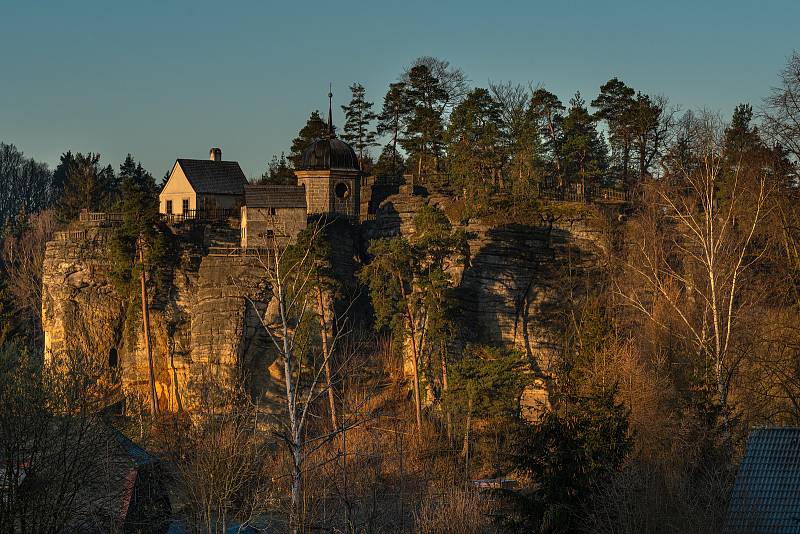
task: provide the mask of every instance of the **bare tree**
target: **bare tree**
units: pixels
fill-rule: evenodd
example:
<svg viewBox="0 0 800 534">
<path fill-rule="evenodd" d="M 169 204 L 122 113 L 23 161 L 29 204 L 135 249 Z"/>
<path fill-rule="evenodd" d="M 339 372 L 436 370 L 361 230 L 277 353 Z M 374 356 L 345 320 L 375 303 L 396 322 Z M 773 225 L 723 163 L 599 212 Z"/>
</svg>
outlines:
<svg viewBox="0 0 800 534">
<path fill-rule="evenodd" d="M 773 88 L 771 94 L 765 99 L 763 108 L 760 115 L 765 129 L 772 137 L 774 141 L 780 144 L 792 154 L 795 162 L 800 162 L 800 54 L 796 50 L 789 59 L 785 67 L 780 73 L 780 86 Z"/>
<path fill-rule="evenodd" d="M 412 68 L 421 65 L 427 67 L 430 72 L 440 83 L 447 95 L 447 97 L 441 101 L 439 112 L 442 116 L 446 118 L 449 112 L 466 96 L 469 91 L 468 79 L 465 73 L 459 68 L 452 66 L 449 61 L 429 56 L 423 56 L 418 58 L 408 67 L 404 71 L 401 77 L 401 81 L 407 85 L 409 84 L 408 74 Z"/>
<path fill-rule="evenodd" d="M 629 279 L 618 281 L 617 290 L 619 295 L 649 320 L 666 329 L 676 325 L 681 327 L 681 336 L 711 371 L 710 382 L 715 386 L 719 403 L 725 415 L 727 408 L 729 387 L 743 351 L 738 349 L 745 312 L 753 303 L 747 277 L 765 252 L 765 245 L 757 239 L 757 233 L 768 212 L 768 185 L 763 171 L 751 172 L 740 166 L 725 168 L 717 137 L 709 134 L 704 152 L 700 157 L 696 170 L 683 172 L 659 183 L 650 184 L 649 215 L 642 216 L 633 224 L 640 227 L 633 234 L 631 252 L 626 264 Z M 668 320 L 654 311 L 660 303 L 672 311 L 672 317 Z M 726 195 L 719 194 L 724 181 L 726 185 Z"/>
<path fill-rule="evenodd" d="M 77 351 L 63 351 L 39 367 L 29 360 L 25 351 L 10 341 L 0 347 L 0 485 L 0 533 L 98 531 L 112 532 L 120 527 L 119 504 L 125 495 L 125 480 L 133 463 L 120 446 L 119 435 L 98 416 L 110 384 L 105 378 L 108 370 L 93 358 Z"/>
<path fill-rule="evenodd" d="M 184 519 L 189 530 L 198 533 L 230 532 L 234 528 L 241 530 L 264 518 L 273 489 L 272 479 L 269 475 L 270 447 L 266 433 L 261 429 L 263 417 L 241 388 L 234 387 L 224 391 L 228 404 L 223 410 L 215 402 L 202 402 L 194 408 L 191 422 L 180 416 L 162 419 L 158 428 L 162 437 L 162 445 L 175 468 L 176 490 L 184 507 L 177 512 Z"/>
<path fill-rule="evenodd" d="M 318 274 L 314 243 L 324 238 L 325 220 L 320 220 L 309 227 L 311 245 L 304 247 L 274 240 L 252 257 L 263 272 L 267 285 L 262 296 L 249 300 L 283 365 L 283 379 L 285 383 L 284 415 L 277 420 L 277 433 L 281 441 L 287 448 L 291 461 L 290 476 L 290 502 L 289 529 L 294 532 L 302 530 L 304 524 L 303 481 L 311 454 L 336 436 L 360 423 L 359 415 L 339 418 L 333 430 L 318 430 L 309 423 L 316 418 L 320 399 L 325 399 L 337 376 L 336 370 L 331 368 L 332 355 L 336 352 L 338 343 L 347 332 L 346 313 L 335 321 L 337 328 L 330 334 L 324 326 L 328 320 L 323 321 L 324 347 L 320 353 L 309 340 L 308 328 L 316 322 L 315 309 L 321 304 L 317 292 Z"/>
<path fill-rule="evenodd" d="M 52 209 L 28 216 L 16 235 L 7 236 L 3 242 L 0 257 L 6 278 L 5 287 L 13 299 L 14 307 L 12 311 L 17 314 L 20 324 L 28 323 L 28 331 L 35 347 L 42 347 L 42 269 L 44 260 L 46 243 L 51 239 L 57 224 L 55 215 Z"/>
</svg>

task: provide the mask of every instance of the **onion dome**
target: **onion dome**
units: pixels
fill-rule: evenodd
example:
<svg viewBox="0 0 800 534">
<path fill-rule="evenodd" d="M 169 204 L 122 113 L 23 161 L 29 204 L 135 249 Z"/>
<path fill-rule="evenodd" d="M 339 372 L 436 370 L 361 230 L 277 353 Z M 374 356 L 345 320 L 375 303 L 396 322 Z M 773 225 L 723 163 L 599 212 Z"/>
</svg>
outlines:
<svg viewBox="0 0 800 534">
<path fill-rule="evenodd" d="M 360 171 L 360 166 L 358 158 L 352 147 L 335 136 L 332 121 L 332 93 L 328 92 L 329 102 L 328 133 L 324 138 L 316 139 L 304 149 L 302 156 L 302 162 L 299 170 L 351 170 Z"/>
<path fill-rule="evenodd" d="M 350 170 L 360 170 L 358 159 L 354 150 L 346 143 L 334 137 L 330 138 L 317 139 L 304 149 L 302 156 L 302 161 L 301 170 L 327 170 L 331 169 Z"/>
</svg>

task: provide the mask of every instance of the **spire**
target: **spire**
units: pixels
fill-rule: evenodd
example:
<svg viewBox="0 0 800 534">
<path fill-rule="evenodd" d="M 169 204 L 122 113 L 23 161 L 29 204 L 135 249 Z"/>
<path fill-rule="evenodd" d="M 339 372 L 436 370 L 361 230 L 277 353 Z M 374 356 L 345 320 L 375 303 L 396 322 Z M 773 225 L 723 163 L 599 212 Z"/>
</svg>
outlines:
<svg viewBox="0 0 800 534">
<path fill-rule="evenodd" d="M 332 84 L 329 83 L 329 91 L 328 95 L 329 99 L 329 103 L 328 126 L 328 132 L 329 138 L 335 137 L 334 132 L 332 121 Z"/>
</svg>

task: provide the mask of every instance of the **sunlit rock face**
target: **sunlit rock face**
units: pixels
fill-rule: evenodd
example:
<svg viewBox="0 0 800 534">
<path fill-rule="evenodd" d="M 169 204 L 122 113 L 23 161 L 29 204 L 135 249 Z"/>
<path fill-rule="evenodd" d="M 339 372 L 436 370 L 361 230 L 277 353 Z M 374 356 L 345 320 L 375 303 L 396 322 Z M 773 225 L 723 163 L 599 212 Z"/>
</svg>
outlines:
<svg viewBox="0 0 800 534">
<path fill-rule="evenodd" d="M 579 298 L 599 282 L 608 247 L 605 217 L 601 212 L 590 209 L 579 209 L 574 216 L 565 216 L 552 224 L 523 225 L 519 224 L 487 223 L 475 219 L 463 227 L 469 237 L 469 257 L 457 262 L 451 273 L 458 289 L 461 332 L 460 343 L 481 343 L 518 349 L 529 362 L 535 384 L 527 389 L 521 400 L 522 413 L 533 420 L 548 402 L 550 380 L 553 373 L 553 358 L 560 345 L 565 327 L 564 304 L 568 298 Z M 383 200 L 376 211 L 375 221 L 367 221 L 364 233 L 371 237 L 386 237 L 400 235 L 413 238 L 413 217 L 424 204 L 436 205 L 447 211 L 452 199 L 418 190 L 413 196 L 408 188 Z M 406 350 L 405 373 L 412 374 L 411 347 Z"/>
<path fill-rule="evenodd" d="M 271 299 L 264 269 L 253 257 L 203 255 L 192 239 L 175 236 L 170 244 L 173 254 L 166 268 L 165 280 L 149 294 L 150 338 L 159 407 L 164 411 L 191 410 L 224 402 L 231 389 L 243 385 L 257 398 L 281 389 L 270 376 L 269 368 L 275 359 L 275 352 L 267 337 L 253 303 L 267 302 Z M 128 404 L 149 402 L 148 367 L 139 302 L 119 296 L 109 275 L 110 265 L 107 242 L 110 230 L 100 228 L 84 238 L 51 241 L 47 246 L 43 280 L 43 321 L 46 357 L 57 361 L 71 353 L 81 353 L 90 358 L 95 374 L 102 374 L 102 380 L 117 385 L 109 402 L 125 397 Z"/>
<path fill-rule="evenodd" d="M 152 352 L 159 405 L 164 410 L 194 410 L 224 402 L 231 388 L 243 386 L 255 397 L 278 402 L 284 393 L 279 360 L 258 316 L 270 321 L 275 311 L 264 267 L 257 258 L 238 255 L 207 255 L 207 246 L 226 247 L 238 243 L 238 230 L 232 226 L 173 235 L 163 283 L 149 293 Z M 451 273 L 457 288 L 460 331 L 459 345 L 472 342 L 517 348 L 528 363 L 535 385 L 526 390 L 521 402 L 524 415 L 534 418 L 548 402 L 554 359 L 565 329 L 564 302 L 590 292 L 600 279 L 608 248 L 603 215 L 582 209 L 580 216 L 564 217 L 552 224 L 525 225 L 474 220 L 463 226 L 469 237 L 468 257 L 454 259 Z M 73 350 L 89 355 L 106 376 L 102 379 L 117 386 L 119 398 L 147 405 L 149 397 L 147 359 L 138 305 L 119 295 L 109 276 L 108 229 L 94 228 L 77 238 L 52 241 L 47 245 L 43 283 L 43 319 L 47 357 L 56 359 Z M 402 235 L 413 238 L 413 217 L 425 203 L 440 206 L 449 214 L 454 199 L 441 194 L 428 194 L 424 189 L 401 186 L 398 192 L 381 201 L 374 216 L 359 226 L 340 220 L 328 221 L 325 229 L 344 298 L 355 302 L 348 312 L 357 323 L 369 320 L 366 292 L 358 288 L 355 280 L 370 239 Z M 405 370 L 411 373 L 411 361 L 407 356 Z"/>
</svg>

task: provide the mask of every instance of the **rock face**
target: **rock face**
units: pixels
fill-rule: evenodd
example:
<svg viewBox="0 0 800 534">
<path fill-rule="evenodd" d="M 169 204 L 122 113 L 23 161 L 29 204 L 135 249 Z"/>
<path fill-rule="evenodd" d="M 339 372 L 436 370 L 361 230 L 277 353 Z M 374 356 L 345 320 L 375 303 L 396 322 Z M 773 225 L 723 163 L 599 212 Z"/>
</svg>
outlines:
<svg viewBox="0 0 800 534">
<path fill-rule="evenodd" d="M 252 255 L 206 255 L 207 247 L 235 247 L 239 234 L 234 222 L 217 228 L 208 227 L 172 237 L 170 248 L 173 252 L 164 282 L 150 296 L 151 343 L 159 404 L 163 410 L 191 409 L 223 400 L 229 388 L 243 383 L 255 397 L 276 398 L 283 394 L 276 353 L 260 322 L 259 314 L 271 316 L 270 293 L 263 266 Z M 549 225 L 529 226 L 511 224 L 491 225 L 475 221 L 464 227 L 469 236 L 469 258 L 452 273 L 457 285 L 463 341 L 515 347 L 525 354 L 538 385 L 528 390 L 522 404 L 535 412 L 546 399 L 554 355 L 564 328 L 563 305 L 569 295 L 590 290 L 605 257 L 606 240 L 600 223 L 585 215 Z M 107 241 L 111 231 L 107 228 L 89 228 L 48 243 L 43 276 L 43 320 L 47 358 L 58 358 L 72 351 L 87 354 L 118 388 L 120 397 L 148 400 L 148 368 L 139 310 L 135 299 L 122 298 L 111 283 Z M 413 216 L 425 203 L 447 207 L 452 198 L 401 185 L 398 192 L 381 201 L 373 216 L 356 228 L 341 220 L 326 227 L 338 279 L 356 301 L 350 313 L 365 314 L 364 291 L 358 291 L 355 276 L 369 239 L 413 234 Z M 593 218 L 603 221 L 598 211 Z"/>
<path fill-rule="evenodd" d="M 163 410 L 191 409 L 205 402 L 213 404 L 232 387 L 243 382 L 255 396 L 269 395 L 277 386 L 267 370 L 276 358 L 252 302 L 269 302 L 269 293 L 263 266 L 251 256 L 204 256 L 191 238 L 173 237 L 174 263 L 168 270 L 165 283 L 150 295 L 150 334 L 159 406 Z M 92 356 L 94 369 L 103 369 L 126 397 L 148 399 L 148 367 L 138 302 L 121 298 L 110 279 L 107 240 L 111 230 L 99 228 L 87 233 L 84 239 L 55 240 L 47 244 L 43 281 L 43 318 L 46 358 L 60 358 L 72 351 Z"/>
<path fill-rule="evenodd" d="M 465 262 L 466 266 L 452 273 L 458 289 L 462 341 L 517 348 L 527 356 L 537 385 L 528 389 L 522 399 L 523 409 L 535 414 L 548 399 L 547 386 L 552 375 L 553 358 L 564 330 L 563 304 L 571 293 L 575 295 L 588 290 L 600 271 L 608 245 L 604 230 L 604 216 L 599 210 L 581 210 L 580 215 L 547 225 L 532 226 L 515 224 L 488 225 L 475 220 L 464 227 L 469 237 L 469 256 Z M 445 208 L 451 200 L 440 195 L 428 195 L 423 189 L 413 193 L 407 188 L 384 200 L 378 209 L 375 220 L 366 222 L 364 234 L 371 238 L 413 234 L 413 216 L 422 205 L 428 203 Z"/>
</svg>

